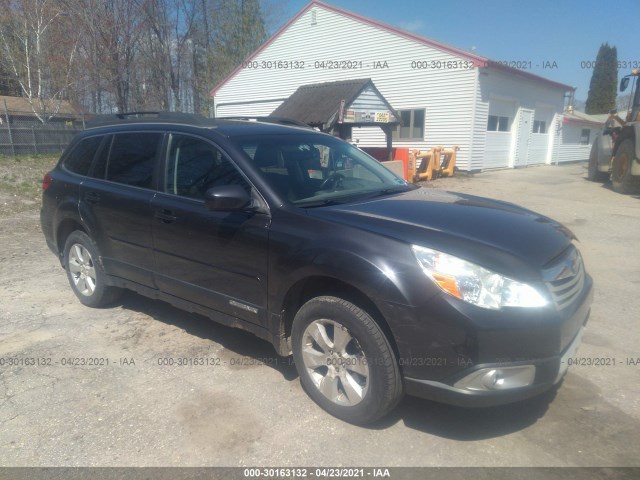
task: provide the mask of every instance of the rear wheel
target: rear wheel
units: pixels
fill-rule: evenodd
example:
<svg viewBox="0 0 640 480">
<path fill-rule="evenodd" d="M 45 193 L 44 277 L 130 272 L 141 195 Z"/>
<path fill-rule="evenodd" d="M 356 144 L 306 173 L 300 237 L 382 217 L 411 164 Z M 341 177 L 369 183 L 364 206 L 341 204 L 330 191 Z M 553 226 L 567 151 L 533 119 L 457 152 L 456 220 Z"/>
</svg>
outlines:
<svg viewBox="0 0 640 480">
<path fill-rule="evenodd" d="M 121 289 L 107 285 L 106 276 L 98 262 L 99 255 L 96 246 L 88 235 L 81 231 L 74 231 L 69 236 L 65 244 L 64 257 L 64 264 L 69 282 L 74 293 L 84 305 L 92 307 L 101 307 L 114 302 L 121 293 Z"/>
<path fill-rule="evenodd" d="M 631 173 L 632 162 L 634 161 L 635 155 L 635 150 L 633 141 L 631 139 L 627 139 L 622 142 L 617 150 L 613 163 L 611 177 L 612 184 L 613 188 L 616 192 L 625 194 L 630 193 L 634 186 L 634 180 Z"/>
<path fill-rule="evenodd" d="M 402 382 L 396 358 L 388 341 L 381 329 L 368 313 L 354 304 L 336 297 L 322 296 L 313 299 L 304 304 L 295 317 L 292 330 L 292 340 L 294 360 L 303 386 L 311 398 L 322 408 L 338 418 L 354 424 L 367 424 L 379 419 L 393 409 L 402 396 Z"/>
<path fill-rule="evenodd" d="M 604 182 L 607 178 L 607 174 L 598 170 L 598 159 L 599 155 L 600 143 L 598 139 L 596 139 L 593 144 L 591 149 L 588 166 L 587 179 L 591 181 L 598 182 Z"/>
</svg>

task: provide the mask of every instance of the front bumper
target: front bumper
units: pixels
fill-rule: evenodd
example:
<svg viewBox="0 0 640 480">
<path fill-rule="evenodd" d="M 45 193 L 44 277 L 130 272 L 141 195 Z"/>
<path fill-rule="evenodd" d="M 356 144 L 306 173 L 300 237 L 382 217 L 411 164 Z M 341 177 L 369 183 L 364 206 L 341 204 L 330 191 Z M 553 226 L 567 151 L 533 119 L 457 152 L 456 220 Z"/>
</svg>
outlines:
<svg viewBox="0 0 640 480">
<path fill-rule="evenodd" d="M 443 382 L 416 379 L 404 377 L 405 388 L 406 394 L 453 405 L 468 407 L 482 407 L 500 405 L 514 402 L 537 396 L 560 382 L 568 370 L 569 359 L 574 356 L 580 344 L 588 317 L 588 313 L 582 326 L 571 343 L 565 350 L 561 357 L 555 357 L 528 363 L 492 364 L 479 365 L 470 371 L 464 371 L 462 377 L 466 377 L 474 371 L 486 369 L 496 369 L 526 365 L 535 365 L 536 375 L 534 383 L 525 387 L 504 390 L 482 391 L 475 391 L 458 388 Z"/>
<path fill-rule="evenodd" d="M 593 295 L 592 280 L 587 276 L 582 294 L 571 307 L 554 315 L 522 318 L 510 318 L 511 322 L 497 321 L 488 328 L 483 328 L 487 320 L 477 321 L 474 317 L 465 315 L 457 317 L 442 309 L 438 318 L 448 318 L 437 322 L 437 326 L 427 327 L 431 322 L 424 320 L 415 324 L 422 326 L 415 333 L 412 344 L 399 344 L 405 390 L 407 394 L 449 404 L 471 407 L 479 407 L 506 404 L 535 396 L 549 389 L 559 382 L 566 373 L 570 358 L 574 355 L 580 343 L 585 326 L 588 322 Z M 529 381 L 508 389 L 508 381 L 494 389 L 459 388 L 469 378 L 482 375 L 486 372 L 494 373 L 527 366 L 535 367 L 535 373 Z M 427 342 L 414 339 L 434 337 L 435 332 L 456 322 L 457 328 L 450 328 L 446 335 L 456 340 L 447 344 L 441 338 Z M 419 366 L 413 360 L 422 356 L 444 359 L 436 369 L 434 360 L 427 366 Z M 424 336 L 425 328 L 429 329 L 431 336 Z M 519 350 L 522 355 L 514 355 Z"/>
</svg>

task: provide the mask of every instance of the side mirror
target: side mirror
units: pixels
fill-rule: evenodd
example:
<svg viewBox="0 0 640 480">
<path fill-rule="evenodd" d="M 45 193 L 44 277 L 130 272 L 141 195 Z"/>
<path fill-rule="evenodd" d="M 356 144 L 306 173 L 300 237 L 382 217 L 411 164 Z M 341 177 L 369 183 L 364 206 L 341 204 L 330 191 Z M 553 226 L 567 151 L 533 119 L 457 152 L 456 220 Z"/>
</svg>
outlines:
<svg viewBox="0 0 640 480">
<path fill-rule="evenodd" d="M 251 196 L 241 185 L 225 185 L 223 186 L 213 187 L 206 191 L 205 196 L 205 207 L 212 211 L 227 211 L 229 212 L 245 210 L 251 203 Z"/>
<path fill-rule="evenodd" d="M 625 91 L 628 86 L 630 79 L 628 76 L 621 78 L 620 87 L 620 92 L 621 92 Z"/>
</svg>

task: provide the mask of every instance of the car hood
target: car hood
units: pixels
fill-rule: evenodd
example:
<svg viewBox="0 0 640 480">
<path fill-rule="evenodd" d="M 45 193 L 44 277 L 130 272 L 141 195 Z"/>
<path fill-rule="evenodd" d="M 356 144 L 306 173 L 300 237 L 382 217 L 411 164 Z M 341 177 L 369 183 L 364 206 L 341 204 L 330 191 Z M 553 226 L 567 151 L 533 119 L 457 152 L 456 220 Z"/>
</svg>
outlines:
<svg viewBox="0 0 640 480">
<path fill-rule="evenodd" d="M 491 259 L 506 254 L 538 269 L 560 254 L 575 238 L 571 231 L 559 223 L 549 218 L 513 204 L 485 198 L 427 188 L 418 188 L 407 192 L 377 197 L 352 203 L 309 209 L 308 213 L 315 217 L 396 238 L 405 242 L 430 247 L 461 256 L 477 263 L 495 264 Z"/>
</svg>

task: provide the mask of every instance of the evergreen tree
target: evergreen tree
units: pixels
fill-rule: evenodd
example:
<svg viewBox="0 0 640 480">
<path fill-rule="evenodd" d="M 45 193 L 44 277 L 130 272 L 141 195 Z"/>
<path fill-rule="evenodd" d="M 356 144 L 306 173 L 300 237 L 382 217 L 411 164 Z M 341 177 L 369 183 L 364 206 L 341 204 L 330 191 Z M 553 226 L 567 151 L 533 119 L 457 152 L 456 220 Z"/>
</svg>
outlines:
<svg viewBox="0 0 640 480">
<path fill-rule="evenodd" d="M 211 78 L 214 85 L 226 76 L 260 46 L 267 38 L 264 15 L 261 10 L 259 0 L 220 0 L 219 8 L 222 15 L 218 15 L 214 22 L 215 34 L 213 55 L 214 59 L 213 63 L 216 67 Z"/>
<path fill-rule="evenodd" d="M 587 114 L 598 114 L 607 113 L 616 106 L 617 88 L 617 50 L 615 46 L 609 46 L 608 43 L 603 43 L 599 49 L 590 83 L 589 91 L 585 109 Z"/>
</svg>

